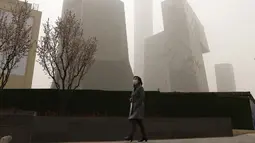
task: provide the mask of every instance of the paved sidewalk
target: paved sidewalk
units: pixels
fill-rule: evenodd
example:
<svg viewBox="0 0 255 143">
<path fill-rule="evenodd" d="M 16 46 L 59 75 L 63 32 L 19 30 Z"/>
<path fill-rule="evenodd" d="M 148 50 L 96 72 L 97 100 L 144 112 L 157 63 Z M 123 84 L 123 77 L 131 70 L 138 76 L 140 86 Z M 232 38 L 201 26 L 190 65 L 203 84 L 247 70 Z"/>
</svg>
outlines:
<svg viewBox="0 0 255 143">
<path fill-rule="evenodd" d="M 233 137 L 217 138 L 212 138 L 194 139 L 185 139 L 167 140 L 158 140 L 154 141 L 152 140 L 147 142 L 150 143 L 255 143 L 255 134 L 245 134 L 247 135 L 242 135 Z M 120 141 L 118 142 L 89 142 L 92 143 L 129 143 L 124 141 Z M 138 141 L 132 141 L 135 143 Z M 83 142 L 86 143 L 90 143 L 88 142 Z"/>
<path fill-rule="evenodd" d="M 151 141 L 151 143 L 255 143 L 255 135 L 253 134 L 246 135 L 248 134 L 244 135 L 242 135 L 233 137 L 219 138 L 212 138 L 196 139 L 187 139 L 173 140 L 157 141 Z"/>
</svg>

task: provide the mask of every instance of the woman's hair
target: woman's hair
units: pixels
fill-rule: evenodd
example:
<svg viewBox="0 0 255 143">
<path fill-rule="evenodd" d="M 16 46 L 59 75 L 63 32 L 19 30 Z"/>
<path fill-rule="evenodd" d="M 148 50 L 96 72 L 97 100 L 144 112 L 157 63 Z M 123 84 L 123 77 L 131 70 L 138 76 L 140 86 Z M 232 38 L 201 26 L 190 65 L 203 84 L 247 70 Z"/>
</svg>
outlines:
<svg viewBox="0 0 255 143">
<path fill-rule="evenodd" d="M 132 78 L 138 80 L 138 83 L 141 85 L 143 85 L 142 79 L 138 76 L 135 76 Z"/>
</svg>

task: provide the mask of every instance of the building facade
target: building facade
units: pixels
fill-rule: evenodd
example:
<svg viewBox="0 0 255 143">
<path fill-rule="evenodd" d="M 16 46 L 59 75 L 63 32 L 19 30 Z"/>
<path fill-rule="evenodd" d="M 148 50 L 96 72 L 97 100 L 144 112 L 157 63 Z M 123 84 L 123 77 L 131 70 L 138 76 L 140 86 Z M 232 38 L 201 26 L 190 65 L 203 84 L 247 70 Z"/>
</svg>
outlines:
<svg viewBox="0 0 255 143">
<path fill-rule="evenodd" d="M 234 70 L 232 64 L 229 64 L 226 63 L 222 64 L 216 64 L 215 67 L 216 80 L 217 86 L 217 91 L 220 92 L 232 92 L 236 91 L 236 86 L 235 81 Z"/>
<path fill-rule="evenodd" d="M 163 17 L 164 31 L 151 37 L 146 39 L 145 45 L 145 67 L 144 71 L 145 75 L 145 90 L 151 90 L 160 89 L 160 91 L 165 92 L 175 91 L 188 92 L 207 92 L 209 91 L 204 64 L 203 58 L 203 54 L 209 52 L 209 50 L 206 38 L 203 27 L 196 15 L 186 0 L 165 0 L 162 4 L 162 11 Z M 156 77 L 152 80 L 153 75 Z M 156 73 L 158 74 L 151 74 Z"/>
<path fill-rule="evenodd" d="M 63 1 L 62 12 L 62 17 L 64 13 L 68 10 L 72 11 L 76 15 L 77 19 L 81 19 L 82 13 L 81 14 L 82 4 L 82 0 L 65 0 Z"/>
<path fill-rule="evenodd" d="M 133 75 L 129 60 L 127 40 L 125 15 L 124 4 L 121 0 L 79 0 L 64 0 L 64 7 L 63 11 L 68 10 L 66 9 L 72 10 L 73 6 L 75 6 L 75 13 L 80 16 L 83 25 L 84 37 L 87 38 L 93 36 L 97 37 L 98 43 L 98 49 L 96 53 L 96 60 L 94 64 L 85 76 L 81 83 L 79 88 L 84 89 L 107 90 L 132 90 L 132 81 Z"/>
<path fill-rule="evenodd" d="M 32 47 L 27 56 L 21 59 L 21 60 L 17 65 L 17 67 L 13 69 L 11 73 L 7 84 L 4 88 L 30 88 L 32 87 L 32 83 L 34 68 L 35 61 L 36 55 L 36 51 L 37 43 L 35 42 Z M 40 26 L 41 20 L 41 12 L 36 9 L 38 9 L 37 5 L 30 4 L 33 9 L 31 13 L 31 17 L 27 22 L 28 25 L 32 25 L 32 34 L 31 32 L 32 41 L 37 41 L 38 39 Z M 17 0 L 0 0 L 0 10 L 4 11 L 6 13 L 11 16 L 11 7 L 15 5 L 18 1 L 19 4 L 23 4 L 25 2 L 21 2 Z"/>
<path fill-rule="evenodd" d="M 153 35 L 153 0 L 135 0 L 134 3 L 134 74 L 139 76 L 143 78 L 144 76 L 144 72 L 143 74 L 144 68 L 144 43 L 146 38 Z"/>
<path fill-rule="evenodd" d="M 159 33 L 154 35 L 146 39 L 145 44 L 145 56 L 144 77 L 144 84 L 145 90 L 156 91 L 167 92 L 171 91 L 170 82 L 170 74 L 169 69 L 170 61 L 168 47 L 164 45 L 166 44 L 165 32 L 161 32 Z"/>
</svg>

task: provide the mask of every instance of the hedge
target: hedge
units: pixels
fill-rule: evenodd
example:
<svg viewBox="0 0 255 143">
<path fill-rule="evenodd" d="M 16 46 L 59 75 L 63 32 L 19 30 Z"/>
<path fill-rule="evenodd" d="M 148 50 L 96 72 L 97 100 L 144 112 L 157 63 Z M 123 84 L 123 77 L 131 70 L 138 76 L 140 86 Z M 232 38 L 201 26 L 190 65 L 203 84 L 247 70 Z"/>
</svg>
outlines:
<svg viewBox="0 0 255 143">
<path fill-rule="evenodd" d="M 56 115 L 67 116 L 112 116 L 127 117 L 129 112 L 129 101 L 130 91 L 111 91 L 89 90 L 62 91 L 50 89 L 8 89 L 0 91 L 0 105 L 2 110 L 12 108 L 23 110 L 36 111 L 41 116 L 45 116 L 47 111 L 48 112 L 56 113 Z M 249 92 L 219 93 L 214 92 L 200 93 L 186 93 L 174 92 L 170 93 L 150 92 L 146 92 L 146 117 L 231 117 L 232 119 L 233 128 L 238 129 L 253 129 L 252 115 L 251 114 L 250 100 L 253 99 Z"/>
</svg>

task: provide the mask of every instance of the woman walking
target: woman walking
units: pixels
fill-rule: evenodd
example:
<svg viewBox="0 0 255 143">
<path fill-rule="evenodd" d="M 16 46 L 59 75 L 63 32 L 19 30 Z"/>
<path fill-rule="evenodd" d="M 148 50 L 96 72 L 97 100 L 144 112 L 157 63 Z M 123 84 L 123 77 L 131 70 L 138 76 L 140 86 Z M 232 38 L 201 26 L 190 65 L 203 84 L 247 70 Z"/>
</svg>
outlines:
<svg viewBox="0 0 255 143">
<path fill-rule="evenodd" d="M 144 103 L 145 96 L 144 89 L 142 86 L 143 84 L 141 78 L 138 76 L 134 76 L 133 79 L 133 90 L 130 99 L 130 107 L 129 118 L 128 118 L 132 126 L 131 125 L 131 130 L 130 134 L 126 137 L 125 138 L 126 141 L 133 141 L 133 137 L 135 133 L 137 124 L 139 125 L 142 136 L 141 140 L 139 140 L 139 142 L 143 142 L 143 141 L 147 142 L 147 140 L 148 140 L 145 132 L 145 128 L 143 123 L 145 106 Z"/>
</svg>

